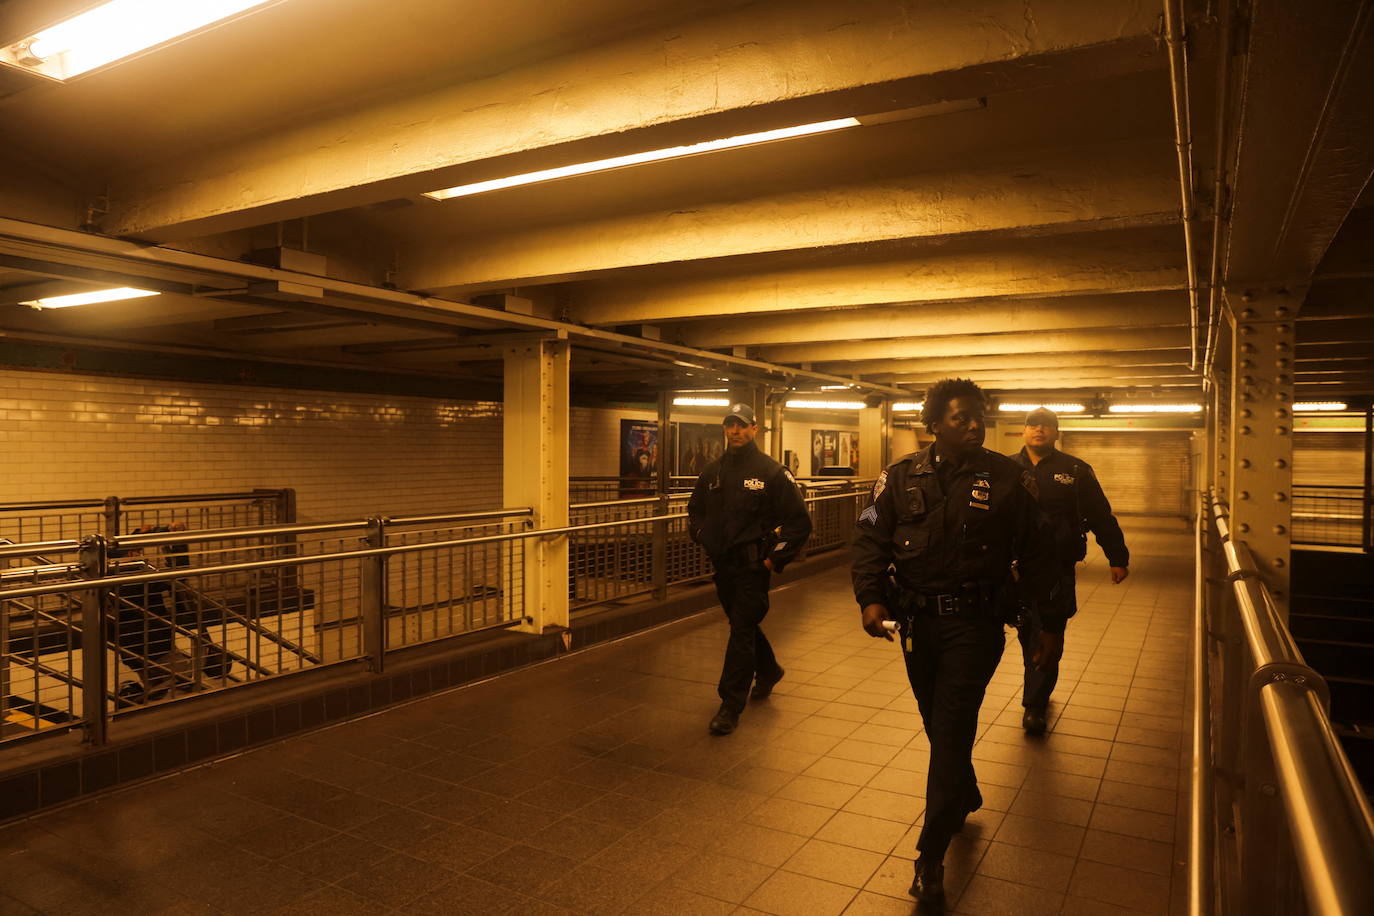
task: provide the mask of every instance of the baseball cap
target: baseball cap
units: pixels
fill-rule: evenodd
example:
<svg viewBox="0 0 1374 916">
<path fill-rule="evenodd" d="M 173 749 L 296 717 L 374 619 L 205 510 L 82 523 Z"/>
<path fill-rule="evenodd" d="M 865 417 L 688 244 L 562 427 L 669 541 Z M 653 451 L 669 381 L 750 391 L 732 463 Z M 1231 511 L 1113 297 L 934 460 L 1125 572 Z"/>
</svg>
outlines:
<svg viewBox="0 0 1374 916">
<path fill-rule="evenodd" d="M 1035 426 L 1050 425 L 1058 427 L 1058 419 L 1056 414 L 1052 411 L 1043 407 L 1038 407 L 1027 414 L 1025 421 L 1025 426 Z"/>
<path fill-rule="evenodd" d="M 736 403 L 731 405 L 727 413 L 723 419 L 723 423 L 733 419 L 741 421 L 748 426 L 752 426 L 757 424 L 756 416 L 752 408 L 746 404 L 742 403 Z"/>
</svg>

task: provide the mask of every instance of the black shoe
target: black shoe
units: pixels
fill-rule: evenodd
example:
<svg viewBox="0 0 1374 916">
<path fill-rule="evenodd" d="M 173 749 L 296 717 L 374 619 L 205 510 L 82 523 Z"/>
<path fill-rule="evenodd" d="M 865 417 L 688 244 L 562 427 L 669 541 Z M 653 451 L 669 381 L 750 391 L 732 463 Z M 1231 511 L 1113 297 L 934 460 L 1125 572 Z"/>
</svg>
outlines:
<svg viewBox="0 0 1374 916">
<path fill-rule="evenodd" d="M 751 692 L 751 699 L 756 700 L 762 700 L 769 697 L 774 687 L 784 676 L 784 670 L 779 666 L 776 673 L 773 677 L 765 679 L 760 677 L 756 681 Z"/>
<path fill-rule="evenodd" d="M 943 886 L 944 868 L 943 864 L 929 864 L 922 858 L 918 858 L 914 865 L 914 878 L 909 893 L 922 904 L 936 911 L 942 910 L 945 903 L 945 891 Z"/>
<path fill-rule="evenodd" d="M 739 719 L 739 712 L 732 709 L 726 704 L 722 704 L 718 711 L 710 722 L 708 727 L 711 734 L 720 736 L 729 735 L 735 730 Z"/>
<path fill-rule="evenodd" d="M 1039 735 L 1045 733 L 1047 726 L 1046 707 L 1027 707 L 1024 712 L 1022 724 L 1026 734 Z"/>
</svg>

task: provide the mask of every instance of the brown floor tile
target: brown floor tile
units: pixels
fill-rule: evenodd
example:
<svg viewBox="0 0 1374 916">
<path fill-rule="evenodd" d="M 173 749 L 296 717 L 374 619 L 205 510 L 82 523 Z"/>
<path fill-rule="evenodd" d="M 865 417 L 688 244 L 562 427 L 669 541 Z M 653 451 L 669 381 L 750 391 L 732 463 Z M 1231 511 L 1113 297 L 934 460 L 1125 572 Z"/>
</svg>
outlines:
<svg viewBox="0 0 1374 916">
<path fill-rule="evenodd" d="M 1179 771 L 1171 767 L 1163 767 L 1112 759 L 1108 759 L 1103 776 L 1109 780 L 1171 790 L 1176 790 L 1179 784 Z"/>
<path fill-rule="evenodd" d="M 860 791 L 857 787 L 851 784 L 801 775 L 777 791 L 774 797 L 793 800 L 835 809 L 841 808 Z"/>
<path fill-rule="evenodd" d="M 779 916 L 839 916 L 857 895 L 855 888 L 829 882 L 807 876 L 785 871 L 775 873 L 745 901 L 745 905 Z"/>
<path fill-rule="evenodd" d="M 901 900 L 891 897 L 868 892 L 861 892 L 850 904 L 844 912 L 844 916 L 909 916 L 913 911 L 913 900 Z"/>
<path fill-rule="evenodd" d="M 976 875 L 960 895 L 954 908 L 955 912 L 972 916 L 1051 916 L 1058 913 L 1063 900 L 1062 894 L 1000 880 L 984 875 Z"/>
<path fill-rule="evenodd" d="M 807 776 L 860 786 L 864 785 L 882 770 L 878 765 L 826 756 L 816 760 L 802 772 Z"/>
<path fill-rule="evenodd" d="M 817 839 L 885 854 L 891 853 L 897 842 L 907 833 L 907 826 L 893 821 L 845 812 L 838 812 L 814 834 Z"/>
<path fill-rule="evenodd" d="M 1079 858 L 1111 865 L 1148 872 L 1163 876 L 1169 876 L 1176 863 L 1172 844 L 1119 834 L 1089 829 L 1085 837 Z"/>
<path fill-rule="evenodd" d="M 1076 860 L 1069 856 L 994 841 L 989 846 L 977 868 L 977 873 L 1019 884 L 1041 888 L 1058 893 L 1067 891 Z"/>
<path fill-rule="evenodd" d="M 686 889 L 665 884 L 649 891 L 637 899 L 628 911 L 639 916 L 728 916 L 737 910 L 736 904 L 695 893 Z"/>
<path fill-rule="evenodd" d="M 834 814 L 834 809 L 783 798 L 773 798 L 756 808 L 745 820 L 754 825 L 775 829 L 804 836 L 814 835 Z"/>
<path fill-rule="evenodd" d="M 774 871 L 771 867 L 730 856 L 713 853 L 704 853 L 683 864 L 669 879 L 670 884 L 710 897 L 741 903 L 761 885 Z"/>
<path fill-rule="evenodd" d="M 1010 808 L 1010 813 L 1024 817 L 1053 821 L 1084 827 L 1089 823 L 1093 807 L 1093 801 L 1078 799 L 1036 791 L 1028 788 L 1022 788 Z"/>
<path fill-rule="evenodd" d="M 863 887 L 886 858 L 883 854 L 827 842 L 822 840 L 812 839 L 787 861 L 782 867 L 786 870 L 836 883 L 858 888 Z"/>
<path fill-rule="evenodd" d="M 1175 791 L 1108 780 L 1103 780 L 1097 797 L 1097 801 L 1113 805 L 1150 811 L 1160 814 L 1173 815 L 1177 809 L 1178 795 Z"/>
<path fill-rule="evenodd" d="M 872 788 L 864 788 L 847 801 L 842 809 L 848 812 L 871 816 L 906 824 L 913 824 L 925 806 L 924 797 Z"/>
<path fill-rule="evenodd" d="M 1070 856 L 1077 856 L 1085 831 L 1083 827 L 1009 814 L 1004 818 L 994 840 Z"/>
<path fill-rule="evenodd" d="M 1085 860 L 1081 860 L 1076 867 L 1070 886 L 1071 895 L 1127 907 L 1136 911 L 1162 915 L 1168 912 L 1169 881 L 1166 877 Z"/>
<path fill-rule="evenodd" d="M 1096 798 L 1101 780 L 1094 777 L 1081 776 L 1050 770 L 1035 770 L 1028 775 L 1022 784 L 1022 788 L 1041 793 L 1062 796 L 1068 798 L 1091 801 Z"/>
<path fill-rule="evenodd" d="M 1154 840 L 1158 842 L 1173 842 L 1175 819 L 1172 815 L 1166 815 L 1130 808 L 1119 807 L 1098 802 L 1094 809 L 1090 824 L 1093 829 Z"/>
<path fill-rule="evenodd" d="M 741 823 L 719 837 L 712 848 L 721 854 L 769 866 L 775 868 L 779 867 L 808 841 L 806 836 L 746 823 Z"/>
<path fill-rule="evenodd" d="M 358 867 L 337 882 L 340 887 L 388 907 L 400 906 L 436 889 L 454 877 L 454 873 L 430 863 L 397 853 L 369 865 Z"/>
</svg>

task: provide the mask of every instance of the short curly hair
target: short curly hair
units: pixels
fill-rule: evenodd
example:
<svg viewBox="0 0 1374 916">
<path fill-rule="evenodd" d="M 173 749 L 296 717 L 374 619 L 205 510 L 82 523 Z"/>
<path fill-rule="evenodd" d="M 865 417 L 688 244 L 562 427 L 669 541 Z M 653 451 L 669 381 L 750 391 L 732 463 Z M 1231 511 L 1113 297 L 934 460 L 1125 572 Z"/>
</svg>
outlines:
<svg viewBox="0 0 1374 916">
<path fill-rule="evenodd" d="M 935 383 L 926 394 L 922 409 L 922 421 L 928 431 L 933 433 L 935 425 L 943 420 L 951 400 L 961 397 L 974 397 L 986 404 L 987 398 L 983 390 L 973 380 L 961 378 L 946 378 Z"/>
</svg>

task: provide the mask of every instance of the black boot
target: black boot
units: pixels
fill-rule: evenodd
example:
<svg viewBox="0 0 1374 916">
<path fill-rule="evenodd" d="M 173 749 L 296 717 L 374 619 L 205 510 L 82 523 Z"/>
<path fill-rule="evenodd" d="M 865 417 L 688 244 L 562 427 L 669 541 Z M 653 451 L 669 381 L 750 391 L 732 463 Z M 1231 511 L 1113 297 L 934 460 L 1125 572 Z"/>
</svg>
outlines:
<svg viewBox="0 0 1374 916">
<path fill-rule="evenodd" d="M 774 687 L 784 677 L 784 670 L 779 666 L 775 674 L 771 677 L 767 678 L 761 677 L 757 678 L 753 687 L 751 694 L 751 699 L 756 700 L 762 700 L 767 698 L 771 693 Z"/>
<path fill-rule="evenodd" d="M 739 719 L 739 712 L 733 709 L 723 702 L 718 711 L 710 722 L 708 727 L 711 734 L 720 736 L 729 735 L 735 730 Z"/>
<path fill-rule="evenodd" d="M 923 905 L 936 912 L 942 911 L 945 904 L 945 892 L 943 884 L 944 868 L 942 863 L 929 862 L 923 856 L 914 862 L 914 878 L 909 893 Z"/>
<path fill-rule="evenodd" d="M 1046 731 L 1047 723 L 1047 711 L 1045 707 L 1026 707 L 1023 717 L 1023 728 L 1027 734 L 1036 735 L 1042 735 Z"/>
</svg>

